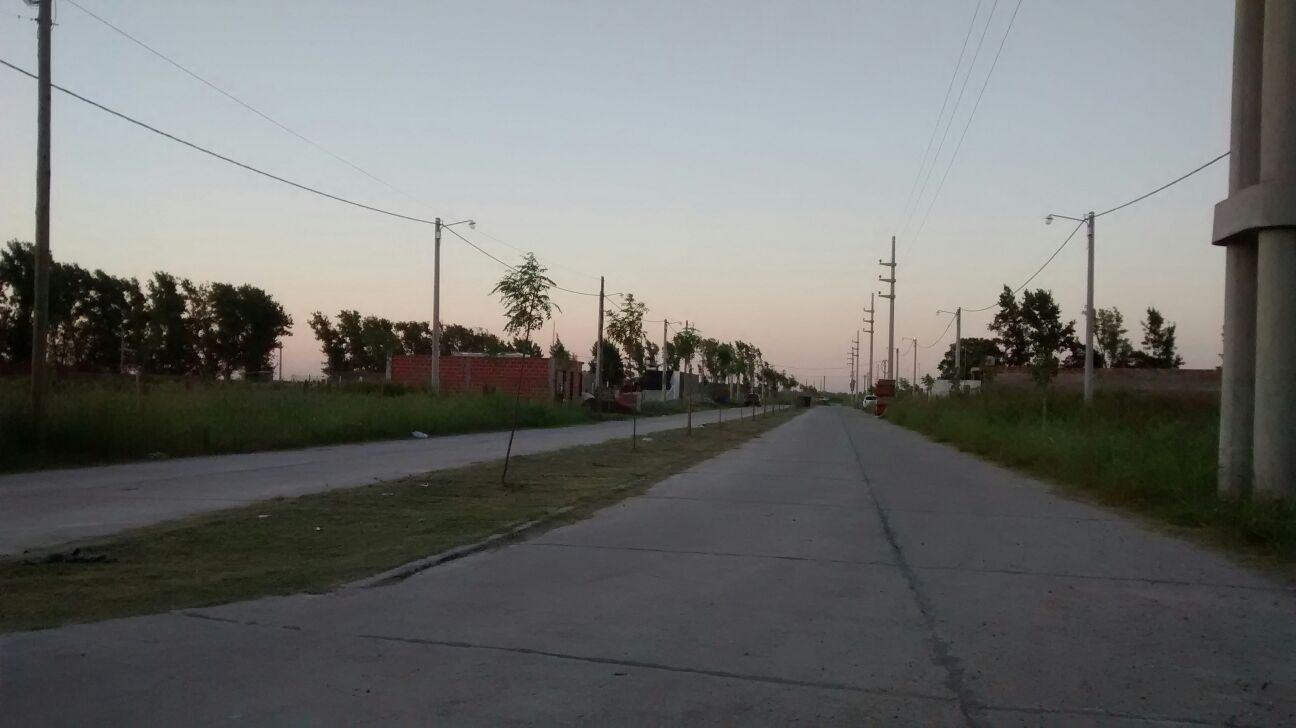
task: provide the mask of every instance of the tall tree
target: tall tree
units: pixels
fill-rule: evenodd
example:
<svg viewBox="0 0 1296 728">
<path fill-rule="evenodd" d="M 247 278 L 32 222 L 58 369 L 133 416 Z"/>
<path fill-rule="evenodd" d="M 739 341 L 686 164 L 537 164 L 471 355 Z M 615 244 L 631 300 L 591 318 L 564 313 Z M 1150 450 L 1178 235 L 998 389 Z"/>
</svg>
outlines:
<svg viewBox="0 0 1296 728">
<path fill-rule="evenodd" d="M 627 293 L 619 309 L 611 309 L 607 311 L 606 338 L 618 344 L 627 357 L 635 366 L 634 374 L 642 374 L 645 367 L 644 348 L 642 344 L 645 336 L 643 323 L 647 310 L 646 305 L 635 300 L 633 293 Z"/>
<path fill-rule="evenodd" d="M 960 381 L 971 379 L 971 369 L 982 366 L 987 359 L 998 360 L 1002 358 L 1002 352 L 996 340 L 976 337 L 963 338 L 960 360 L 962 370 L 955 378 L 955 344 L 951 343 L 937 367 L 942 378 Z"/>
<path fill-rule="evenodd" d="M 1026 324 L 1023 318 L 1022 309 L 1018 304 L 1012 290 L 1005 284 L 999 298 L 999 309 L 988 328 L 997 334 L 995 340 L 1001 350 L 1005 364 L 1012 366 L 1021 366 L 1028 363 L 1031 356 Z"/>
<path fill-rule="evenodd" d="M 185 323 L 186 303 L 181 284 L 174 276 L 159 271 L 148 281 L 146 295 L 146 325 L 144 346 L 150 371 L 175 375 L 186 373 L 191 368 L 189 332 Z"/>
<path fill-rule="evenodd" d="M 1133 348 L 1126 335 L 1127 331 L 1123 324 L 1123 316 L 1117 307 L 1095 309 L 1095 337 L 1096 347 L 1102 354 L 1105 367 L 1129 367 L 1132 362 Z"/>
<path fill-rule="evenodd" d="M 625 375 L 624 363 L 620 351 L 611 341 L 603 340 L 603 350 L 601 383 L 595 383 L 603 387 L 611 387 L 619 384 L 624 381 Z M 594 375 L 598 358 L 598 341 L 591 345 L 589 365 L 590 375 Z"/>
<path fill-rule="evenodd" d="M 273 354 L 280 345 L 282 338 L 290 333 L 293 322 L 291 317 L 269 293 L 255 286 L 245 284 L 236 288 L 236 293 L 239 339 L 234 364 L 244 375 L 273 370 Z"/>
<path fill-rule="evenodd" d="M 680 362 L 691 372 L 693 360 L 698 353 L 700 338 L 696 332 L 687 328 L 677 332 L 670 341 L 675 359 Z"/>
<path fill-rule="evenodd" d="M 1148 366 L 1155 368 L 1181 368 L 1184 359 L 1177 353 L 1176 336 L 1176 324 L 1167 324 L 1159 310 L 1154 307 L 1148 307 L 1146 319 L 1142 322 L 1143 336 L 1143 353 Z"/>
<path fill-rule="evenodd" d="M 520 264 L 510 269 L 492 290 L 492 294 L 498 294 L 505 311 L 505 331 L 531 344 L 532 333 L 542 327 L 550 319 L 557 306 L 552 302 L 550 291 L 555 284 L 546 274 L 548 270 L 540 265 L 533 253 L 527 253 Z M 506 484 L 511 449 L 516 431 L 517 414 L 521 391 L 521 379 L 519 378 L 513 409 L 512 425 L 500 484 Z"/>
<path fill-rule="evenodd" d="M 341 374 L 350 371 L 346 346 L 342 336 L 331 320 L 321 312 L 315 311 L 308 322 L 310 326 L 320 344 L 324 356 L 323 369 L 326 374 L 331 375 Z"/>
</svg>

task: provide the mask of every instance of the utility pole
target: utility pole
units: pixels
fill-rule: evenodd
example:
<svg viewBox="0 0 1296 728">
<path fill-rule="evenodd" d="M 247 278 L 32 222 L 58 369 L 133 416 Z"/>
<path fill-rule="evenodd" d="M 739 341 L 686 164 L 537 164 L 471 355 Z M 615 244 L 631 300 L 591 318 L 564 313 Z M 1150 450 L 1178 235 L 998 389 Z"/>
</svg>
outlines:
<svg viewBox="0 0 1296 728">
<path fill-rule="evenodd" d="M 669 321 L 664 319 L 663 322 L 663 335 L 661 351 L 661 384 L 660 388 L 661 392 L 661 399 L 664 405 L 666 399 L 666 393 L 667 387 L 666 383 L 667 367 L 667 362 L 666 349 L 668 338 L 668 329 Z"/>
<path fill-rule="evenodd" d="M 601 399 L 603 363 L 604 333 L 604 277 L 600 276 L 597 344 L 595 362 L 595 380 L 593 389 L 595 397 L 595 411 L 600 411 L 602 406 Z"/>
<path fill-rule="evenodd" d="M 871 293 L 870 300 L 870 307 L 864 311 L 870 316 L 867 321 L 870 346 L 869 351 L 868 382 L 866 389 L 866 393 L 872 389 L 874 381 L 874 330 L 875 294 Z"/>
<path fill-rule="evenodd" d="M 918 353 L 918 342 L 916 338 L 910 337 L 906 337 L 903 340 L 911 341 L 913 345 L 913 372 L 911 381 L 911 385 L 916 389 L 917 385 Z"/>
<path fill-rule="evenodd" d="M 1093 401 L 1094 337 L 1095 319 L 1094 301 L 1095 217 L 1094 212 L 1090 211 L 1086 217 L 1088 246 L 1087 257 L 1086 327 L 1086 338 L 1084 372 L 1084 391 L 1083 396 L 1085 405 L 1090 406 Z"/>
<path fill-rule="evenodd" d="M 890 269 L 890 276 L 886 278 L 879 276 L 879 281 L 890 284 L 889 294 L 878 292 L 880 296 L 889 300 L 889 322 L 887 351 L 889 356 L 894 356 L 895 348 L 894 344 L 896 267 L 895 252 L 895 236 L 892 236 L 891 245 L 891 259 L 889 263 L 879 260 L 879 264 Z M 893 366 L 888 366 L 889 378 L 894 378 Z"/>
<path fill-rule="evenodd" d="M 954 315 L 956 333 L 954 372 L 953 382 L 956 388 L 960 386 L 962 379 L 961 356 L 961 307 L 957 307 L 954 311 L 942 310 L 937 310 L 937 315 L 945 314 Z"/>
<path fill-rule="evenodd" d="M 434 276 L 433 311 L 432 354 L 430 364 L 430 384 L 432 392 L 436 394 L 440 394 L 440 365 L 442 332 L 440 314 L 440 269 L 442 229 L 443 225 L 441 218 L 437 217 L 434 222 Z"/>
<path fill-rule="evenodd" d="M 51 263 L 50 238 L 51 138 L 51 84 L 52 0 L 40 0 L 38 15 L 38 132 L 35 235 L 36 239 L 34 282 L 33 339 L 31 369 L 31 404 L 33 420 L 38 432 L 43 425 L 44 399 L 47 386 L 47 359 L 50 267 Z"/>
<path fill-rule="evenodd" d="M 687 420 L 687 433 L 691 436 L 692 424 L 692 388 L 690 385 L 688 395 L 683 394 L 686 383 L 684 377 L 681 377 L 681 396 L 685 396 L 686 400 Z M 690 323 L 686 319 L 684 330 L 691 333 Z M 689 363 L 689 373 L 691 377 L 691 362 Z"/>
</svg>

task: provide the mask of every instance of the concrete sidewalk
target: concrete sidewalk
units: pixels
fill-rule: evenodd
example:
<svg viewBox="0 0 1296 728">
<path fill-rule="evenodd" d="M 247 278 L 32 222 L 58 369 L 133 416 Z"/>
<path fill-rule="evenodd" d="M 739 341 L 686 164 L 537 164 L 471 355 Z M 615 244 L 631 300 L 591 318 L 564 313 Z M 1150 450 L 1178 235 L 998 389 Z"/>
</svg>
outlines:
<svg viewBox="0 0 1296 728">
<path fill-rule="evenodd" d="M 122 530 L 274 498 L 356 486 L 503 458 L 508 432 L 491 432 L 420 439 L 394 440 L 277 451 L 189 458 L 15 474 L 0 476 L 0 555 L 86 538 L 108 535 Z M 630 436 L 632 423 L 625 419 L 570 427 L 519 430 L 514 446 L 515 454 L 529 454 Z M 648 433 L 685 427 L 687 415 L 673 415 L 638 419 L 638 432 Z M 694 412 L 694 423 L 714 422 L 715 410 Z M 723 413 L 726 419 L 738 416 L 736 410 Z"/>
<path fill-rule="evenodd" d="M 978 725 L 992 726 L 1293 725 L 1296 716 L 1296 592 L 1213 553 L 1107 512 L 1050 494 L 1046 486 L 842 408 L 817 408 L 735 450 L 661 482 L 644 494 L 538 538 L 451 562 L 390 586 L 282 598 L 0 637 L 0 704 L 14 725 L 118 725 L 156 723 L 528 725 L 532 724 L 651 725 Z"/>
</svg>

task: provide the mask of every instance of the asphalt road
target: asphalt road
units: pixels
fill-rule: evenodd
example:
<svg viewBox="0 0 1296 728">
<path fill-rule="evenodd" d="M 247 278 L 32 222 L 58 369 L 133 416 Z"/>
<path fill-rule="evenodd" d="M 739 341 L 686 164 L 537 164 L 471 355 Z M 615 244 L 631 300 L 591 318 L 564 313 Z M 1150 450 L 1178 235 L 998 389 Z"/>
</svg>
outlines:
<svg viewBox="0 0 1296 728">
<path fill-rule="evenodd" d="M 444 564 L 391 586 L 280 598 L 0 638 L 0 706 L 12 725 L 244 724 L 501 724 L 1101 726 L 1296 725 L 1296 592 L 1205 549 L 1105 511 L 1054 495 L 1045 486 L 849 410 L 825 408 L 811 411 L 737 450 L 710 460 L 592 518 L 523 542 Z"/>
<path fill-rule="evenodd" d="M 103 536 L 132 528 L 274 498 L 355 486 L 503 458 L 508 436 L 506 431 L 475 434 L 362 443 L 291 450 L 165 460 L 0 476 L 0 555 L 87 538 Z M 632 422 L 619 420 L 586 425 L 518 431 L 513 452 L 527 454 L 630 437 Z M 637 431 L 645 433 L 685 427 L 686 415 L 640 418 Z M 715 410 L 694 412 L 694 422 L 714 422 Z M 736 410 L 724 412 L 726 418 L 739 416 Z"/>
</svg>

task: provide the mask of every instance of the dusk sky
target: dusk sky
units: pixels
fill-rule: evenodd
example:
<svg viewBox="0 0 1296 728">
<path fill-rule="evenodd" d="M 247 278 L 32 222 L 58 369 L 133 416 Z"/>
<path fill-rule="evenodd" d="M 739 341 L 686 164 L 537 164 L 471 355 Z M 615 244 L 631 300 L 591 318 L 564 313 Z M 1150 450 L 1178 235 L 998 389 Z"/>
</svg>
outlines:
<svg viewBox="0 0 1296 728">
<path fill-rule="evenodd" d="M 610 291 L 630 291 L 649 305 L 649 319 L 692 320 L 706 336 L 750 341 L 796 376 L 845 388 L 845 355 L 894 234 L 900 235 L 896 334 L 930 344 L 947 326 L 936 310 L 990 305 L 1004 282 L 1017 286 L 1043 263 L 1074 225 L 1043 225 L 1047 212 L 1079 216 L 1113 207 L 1173 179 L 1227 150 L 1233 3 L 1216 0 L 1024 0 L 962 146 L 920 236 L 915 234 L 1007 28 L 1017 0 L 890 2 L 328 2 L 230 0 L 218 3 L 76 1 L 260 110 L 403 191 L 394 191 L 272 125 L 110 30 L 71 4 L 60 1 L 54 35 L 54 82 L 185 138 L 288 178 L 377 206 L 423 217 L 476 218 L 479 230 L 456 229 L 505 261 L 531 249 L 564 287 L 595 292 L 602 273 Z M 52 250 L 56 259 L 143 279 L 160 269 L 199 281 L 249 282 L 270 290 L 296 319 L 285 373 L 318 374 L 322 356 L 306 322 L 311 311 L 350 308 L 399 320 L 431 318 L 432 229 L 303 193 L 194 152 L 55 92 Z M 1178 326 L 1180 348 L 1189 368 L 1219 365 L 1224 253 L 1209 244 L 1213 205 L 1226 195 L 1226 160 L 1145 202 L 1097 220 L 1097 306 L 1119 306 L 1136 345 L 1144 309 L 1153 304 Z M 33 240 L 36 82 L 0 67 L 0 237 Z M 449 235 L 443 251 L 443 320 L 501 330 L 501 306 L 488 294 L 503 268 Z M 930 185 L 908 227 L 904 208 L 975 9 L 971 47 L 991 23 Z M 1031 285 L 1050 288 L 1082 333 L 1085 259 L 1082 233 Z M 0 58 L 35 71 L 35 11 L 13 0 L 0 20 Z M 556 333 L 584 358 L 596 333 L 596 299 L 559 292 Z M 994 310 L 965 317 L 964 336 L 982 336 Z M 933 370 L 946 344 L 920 350 L 919 374 Z M 878 299 L 878 359 L 884 358 L 886 306 Z M 902 377 L 912 372 L 908 352 L 899 360 Z"/>
</svg>

